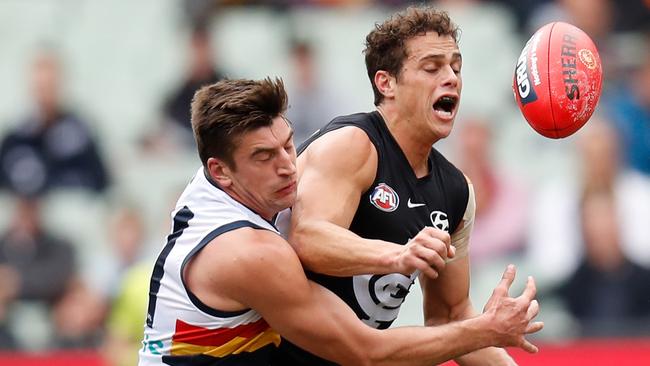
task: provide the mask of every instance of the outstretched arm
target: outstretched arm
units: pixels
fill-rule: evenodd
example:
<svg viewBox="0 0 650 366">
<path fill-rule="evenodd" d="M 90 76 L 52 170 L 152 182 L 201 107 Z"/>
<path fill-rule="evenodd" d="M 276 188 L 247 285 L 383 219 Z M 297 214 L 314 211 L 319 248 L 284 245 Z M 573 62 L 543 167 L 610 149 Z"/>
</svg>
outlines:
<svg viewBox="0 0 650 366">
<path fill-rule="evenodd" d="M 277 235 L 267 231 L 244 228 L 220 236 L 204 248 L 190 264 L 186 275 L 188 286 L 207 305 L 224 310 L 237 310 L 249 307 L 257 310 L 275 330 L 299 346 L 322 357 L 346 365 L 428 365 L 445 361 L 471 351 L 493 345 L 507 345 L 520 346 L 531 352 L 536 351 L 535 347 L 523 341 L 524 335 L 541 329 L 541 324 L 531 323 L 538 310 L 534 297 L 534 283 L 530 283 L 523 295 L 517 298 L 504 296 L 515 273 L 512 268 L 505 274 L 500 287 L 504 288 L 492 301 L 482 316 L 436 327 L 414 327 L 377 330 L 363 324 L 343 301 L 321 286 L 307 280 L 297 257 L 289 245 Z"/>
</svg>

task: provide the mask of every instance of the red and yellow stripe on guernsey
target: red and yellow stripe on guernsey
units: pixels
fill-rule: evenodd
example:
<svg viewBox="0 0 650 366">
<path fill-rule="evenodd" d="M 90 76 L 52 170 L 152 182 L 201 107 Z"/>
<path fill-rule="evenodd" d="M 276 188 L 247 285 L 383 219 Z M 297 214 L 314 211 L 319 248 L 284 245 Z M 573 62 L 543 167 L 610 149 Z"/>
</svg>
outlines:
<svg viewBox="0 0 650 366">
<path fill-rule="evenodd" d="M 233 328 L 227 328 L 209 329 L 185 323 L 181 320 L 176 320 L 176 328 L 172 340 L 171 355 L 178 356 L 203 354 L 215 357 L 224 357 L 233 354 L 238 354 L 242 352 L 253 352 L 269 344 L 275 344 L 276 348 L 280 343 L 280 335 L 270 328 L 264 319 L 260 319 L 255 322 L 237 326 Z"/>
</svg>

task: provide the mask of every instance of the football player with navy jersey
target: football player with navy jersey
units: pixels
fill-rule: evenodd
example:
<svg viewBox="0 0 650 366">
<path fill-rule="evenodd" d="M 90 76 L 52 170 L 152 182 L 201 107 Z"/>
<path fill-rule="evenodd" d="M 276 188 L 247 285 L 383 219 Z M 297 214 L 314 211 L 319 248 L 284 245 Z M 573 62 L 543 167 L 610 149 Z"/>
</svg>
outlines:
<svg viewBox="0 0 650 366">
<path fill-rule="evenodd" d="M 298 166 L 299 186 L 297 200 L 289 218 L 288 239 L 296 250 L 311 279 L 323 285 L 341 297 L 367 325 L 379 329 L 388 328 L 396 318 L 414 280 L 419 276 L 424 298 L 425 325 L 447 324 L 477 316 L 469 298 L 469 236 L 474 219 L 475 205 L 472 184 L 463 174 L 432 146 L 451 133 L 460 102 L 462 57 L 457 44 L 458 29 L 446 13 L 427 7 L 411 7 L 378 24 L 366 38 L 365 60 L 374 95 L 375 111 L 338 117 L 311 136 L 299 149 Z M 514 365 L 513 361 L 502 348 L 486 348 L 455 359 L 460 365 Z M 325 365 L 330 363 L 312 356 L 287 342 L 281 347 L 285 364 L 304 365 Z M 530 351 L 535 347 L 522 337 L 518 345 Z"/>
</svg>

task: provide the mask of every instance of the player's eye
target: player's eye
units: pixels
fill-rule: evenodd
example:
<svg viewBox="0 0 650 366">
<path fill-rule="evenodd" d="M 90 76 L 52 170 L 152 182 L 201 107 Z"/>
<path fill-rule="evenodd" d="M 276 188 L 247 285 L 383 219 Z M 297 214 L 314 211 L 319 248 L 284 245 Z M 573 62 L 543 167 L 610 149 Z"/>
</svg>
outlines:
<svg viewBox="0 0 650 366">
<path fill-rule="evenodd" d="M 261 152 L 254 155 L 254 159 L 257 161 L 263 162 L 268 161 L 273 157 L 273 154 L 270 152 Z"/>
</svg>

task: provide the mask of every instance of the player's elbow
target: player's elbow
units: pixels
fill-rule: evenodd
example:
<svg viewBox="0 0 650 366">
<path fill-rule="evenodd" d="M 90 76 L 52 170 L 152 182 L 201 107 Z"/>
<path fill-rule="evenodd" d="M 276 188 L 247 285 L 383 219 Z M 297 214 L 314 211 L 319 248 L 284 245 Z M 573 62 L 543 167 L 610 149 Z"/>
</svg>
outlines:
<svg viewBox="0 0 650 366">
<path fill-rule="evenodd" d="M 463 299 L 454 303 L 442 303 L 435 307 L 435 310 L 430 308 L 425 313 L 425 325 L 429 326 L 433 326 L 445 324 L 470 318 L 476 315 L 469 299 Z"/>
<path fill-rule="evenodd" d="M 346 339 L 338 339 L 342 343 L 340 349 L 335 352 L 335 362 L 342 365 L 359 366 L 370 366 L 385 365 L 387 357 L 386 350 L 386 340 L 383 332 L 364 325 L 360 328 L 361 332 L 351 331 Z"/>
<path fill-rule="evenodd" d="M 342 360 L 341 365 L 360 366 L 373 366 L 384 365 L 387 358 L 380 346 L 366 346 L 358 349 L 350 353 L 348 353 L 346 359 Z"/>
<path fill-rule="evenodd" d="M 391 341 L 385 332 L 371 328 L 369 333 L 357 348 L 358 350 L 356 356 L 355 365 L 372 366 L 391 364 L 392 352 L 390 343 Z"/>
<path fill-rule="evenodd" d="M 373 366 L 378 364 L 377 362 L 369 350 L 355 350 L 355 351 L 346 355 L 345 359 L 340 361 L 340 365 L 361 366 Z"/>
</svg>

